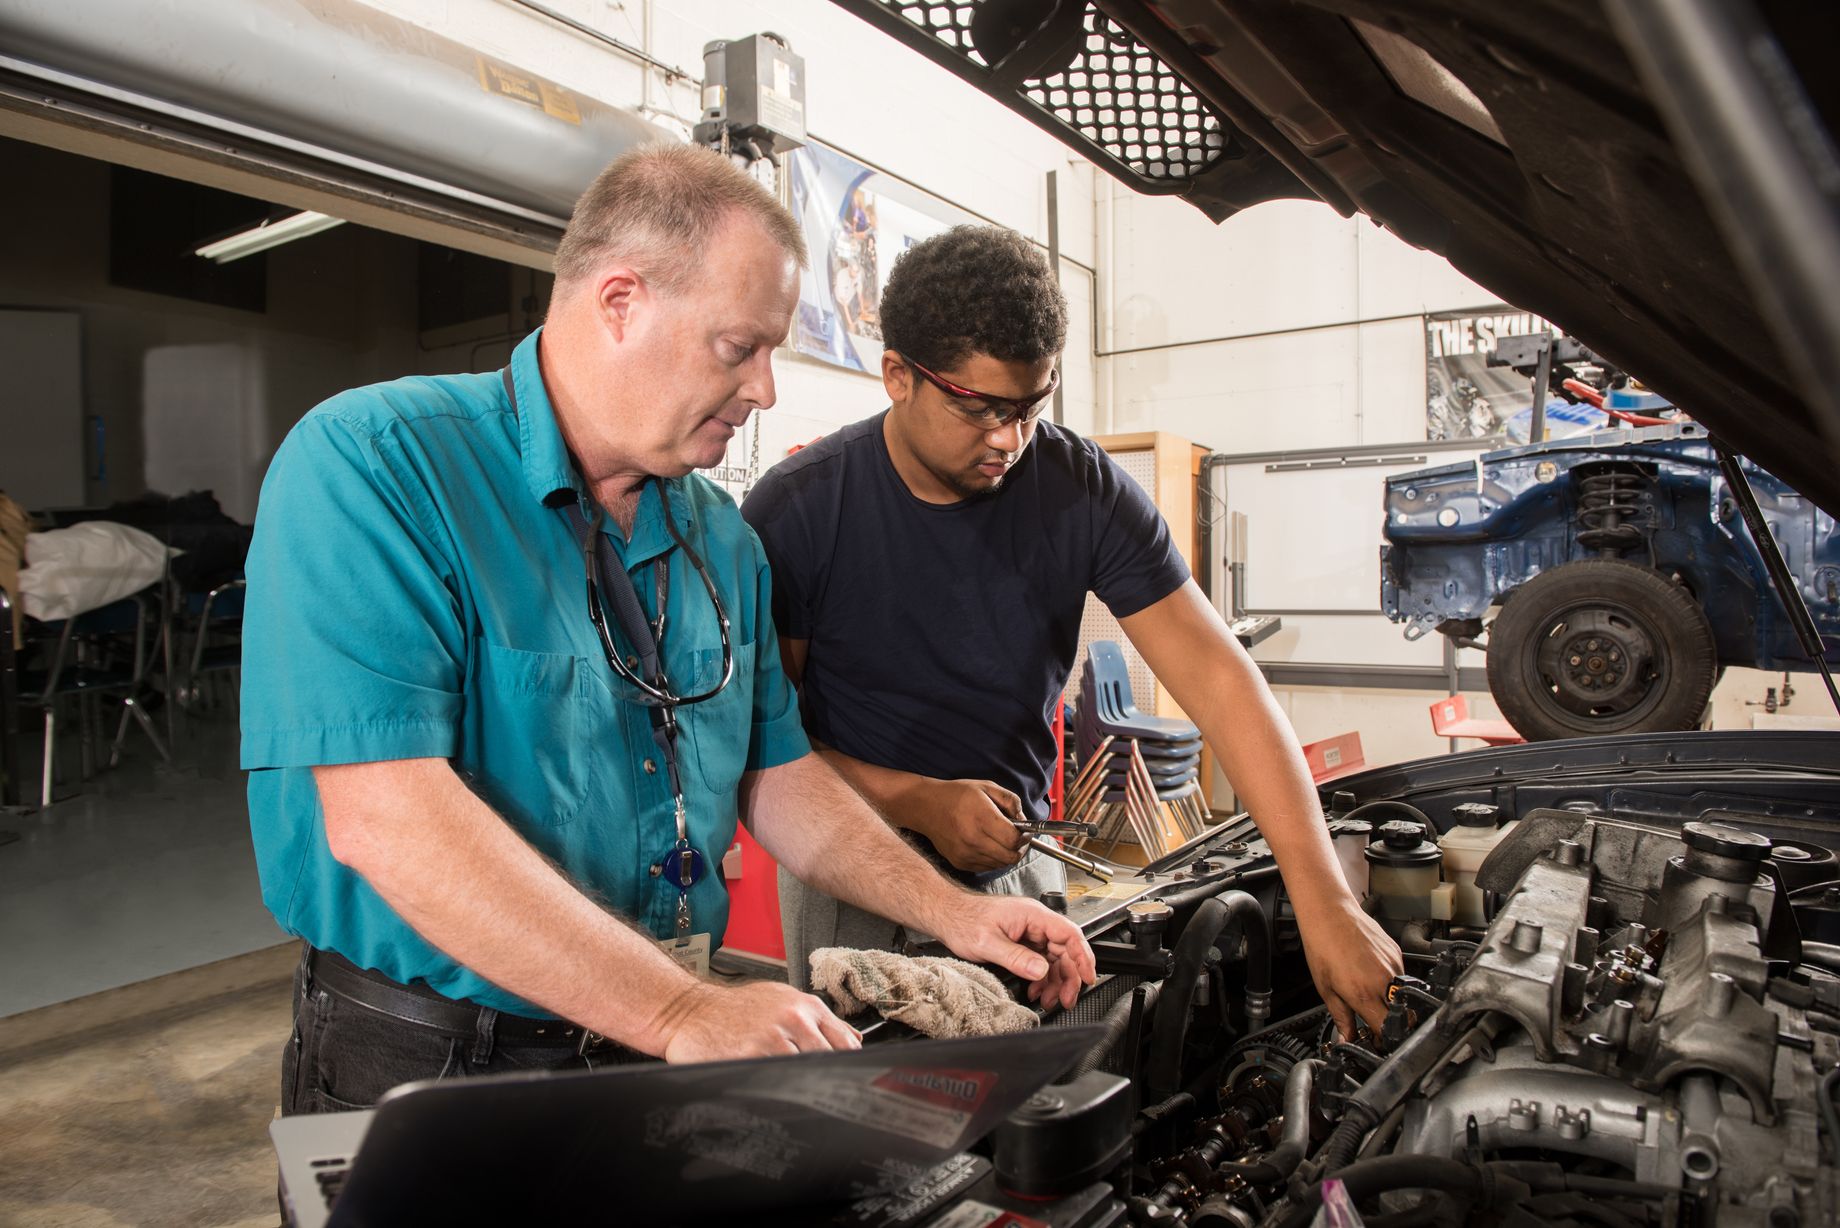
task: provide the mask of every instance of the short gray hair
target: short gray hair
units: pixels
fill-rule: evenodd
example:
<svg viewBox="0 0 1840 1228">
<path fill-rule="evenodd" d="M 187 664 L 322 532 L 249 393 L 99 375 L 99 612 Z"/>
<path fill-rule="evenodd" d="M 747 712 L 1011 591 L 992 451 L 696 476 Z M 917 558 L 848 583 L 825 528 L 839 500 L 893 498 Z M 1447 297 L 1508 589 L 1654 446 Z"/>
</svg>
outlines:
<svg viewBox="0 0 1840 1228">
<path fill-rule="evenodd" d="M 578 200 L 555 256 L 555 275 L 559 285 L 587 277 L 611 258 L 627 261 L 662 294 L 674 294 L 693 282 L 702 265 L 698 255 L 730 216 L 738 213 L 756 220 L 776 244 L 803 267 L 808 263 L 805 243 L 795 219 L 766 188 L 726 158 L 712 150 L 690 145 L 664 143 L 641 146 L 609 163 Z"/>
</svg>

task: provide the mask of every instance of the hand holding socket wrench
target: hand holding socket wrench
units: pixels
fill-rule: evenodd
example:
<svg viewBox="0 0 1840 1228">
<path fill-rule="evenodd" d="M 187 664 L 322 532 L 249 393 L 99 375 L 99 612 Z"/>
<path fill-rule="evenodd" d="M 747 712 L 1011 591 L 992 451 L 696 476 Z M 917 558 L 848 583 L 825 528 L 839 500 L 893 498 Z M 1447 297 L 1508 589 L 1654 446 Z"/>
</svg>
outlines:
<svg viewBox="0 0 1840 1228">
<path fill-rule="evenodd" d="M 1039 835 L 1025 834 L 1024 842 L 1026 846 L 1080 870 L 1104 883 L 1109 883 L 1121 872 L 1107 863 L 1067 850 L 1054 841 Z M 1094 834 L 1096 828 L 1089 824 L 1038 825 L 1020 821 L 1015 825 L 1026 834 L 1035 826 L 1046 826 L 1055 829 L 1064 828 L 1084 834 Z"/>
</svg>

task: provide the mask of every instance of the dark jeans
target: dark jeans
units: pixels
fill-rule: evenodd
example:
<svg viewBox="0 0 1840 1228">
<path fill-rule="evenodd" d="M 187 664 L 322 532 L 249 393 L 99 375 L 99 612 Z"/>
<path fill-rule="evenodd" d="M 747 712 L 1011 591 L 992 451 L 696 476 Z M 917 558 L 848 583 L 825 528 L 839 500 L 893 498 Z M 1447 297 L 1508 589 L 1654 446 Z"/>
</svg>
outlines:
<svg viewBox="0 0 1840 1228">
<path fill-rule="evenodd" d="M 473 1035 L 463 1036 L 427 1028 L 383 1015 L 312 982 L 304 953 L 295 975 L 294 1026 L 282 1054 L 281 1107 L 283 1115 L 346 1111 L 373 1107 L 386 1091 L 404 1082 L 520 1071 L 581 1070 L 644 1059 L 623 1049 L 581 1057 L 573 1045 L 516 1045 L 500 1042 L 492 1027 L 496 1014 L 485 1010 Z"/>
</svg>

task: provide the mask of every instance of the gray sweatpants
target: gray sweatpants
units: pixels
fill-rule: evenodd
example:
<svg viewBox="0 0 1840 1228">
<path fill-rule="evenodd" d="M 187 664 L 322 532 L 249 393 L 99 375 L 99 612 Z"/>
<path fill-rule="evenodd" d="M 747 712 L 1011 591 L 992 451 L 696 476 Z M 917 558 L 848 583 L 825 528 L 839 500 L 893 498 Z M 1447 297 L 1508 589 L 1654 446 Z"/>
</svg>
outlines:
<svg viewBox="0 0 1840 1228">
<path fill-rule="evenodd" d="M 800 990 L 810 990 L 809 956 L 815 950 L 833 946 L 857 949 L 896 950 L 904 937 L 925 939 L 893 921 L 835 899 L 803 883 L 781 867 L 778 873 L 779 898 L 789 982 Z M 1044 891 L 1066 891 L 1064 864 L 1031 850 L 1018 865 L 999 877 L 976 888 L 983 893 L 1024 895 L 1035 899 Z"/>
</svg>

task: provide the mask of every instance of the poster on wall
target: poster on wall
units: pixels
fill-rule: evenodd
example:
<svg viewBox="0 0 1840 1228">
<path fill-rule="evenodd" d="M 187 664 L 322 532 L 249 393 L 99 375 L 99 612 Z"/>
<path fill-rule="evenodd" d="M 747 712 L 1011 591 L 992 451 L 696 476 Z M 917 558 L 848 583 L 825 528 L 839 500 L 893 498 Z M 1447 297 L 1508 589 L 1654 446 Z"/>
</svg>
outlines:
<svg viewBox="0 0 1840 1228">
<path fill-rule="evenodd" d="M 878 372 L 883 349 L 879 315 L 880 296 L 894 262 L 910 246 L 956 225 L 977 220 L 969 214 L 833 150 L 810 144 L 786 155 L 786 175 L 790 185 L 790 206 L 804 233 L 811 260 L 810 274 L 801 279 L 800 303 L 790 342 L 794 351 L 861 372 Z"/>
<path fill-rule="evenodd" d="M 1504 436 L 1513 443 L 1528 443 L 1533 401 L 1532 380 L 1509 367 L 1488 365 L 1498 338 L 1537 334 L 1552 326 L 1555 337 L 1563 333 L 1538 316 L 1505 308 L 1495 312 L 1453 312 L 1429 314 L 1425 317 L 1427 370 L 1427 440 L 1445 440 Z M 1597 428 L 1603 420 L 1602 412 L 1550 396 L 1545 413 L 1546 439 L 1563 438 Z"/>
</svg>

